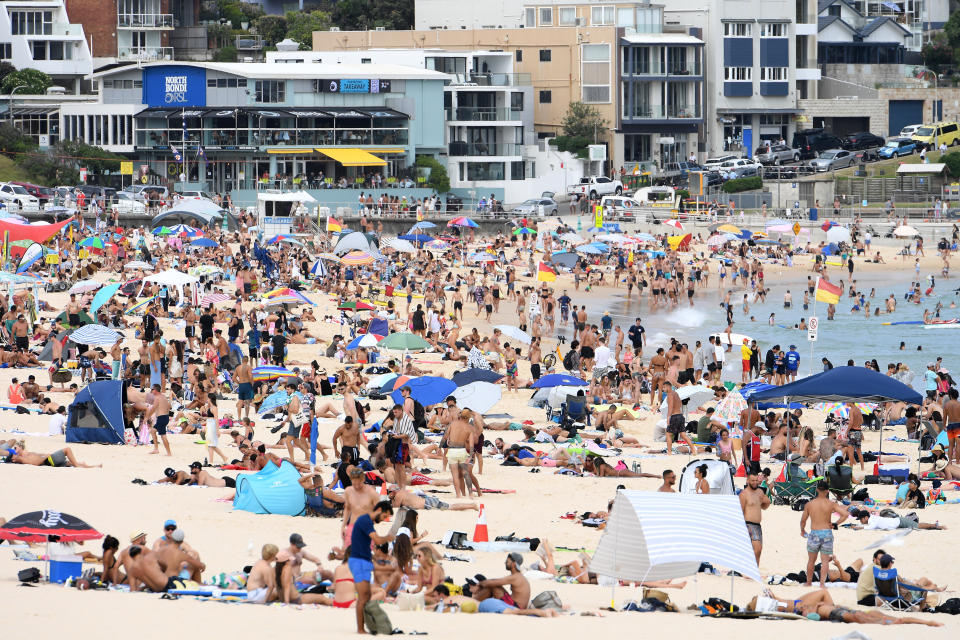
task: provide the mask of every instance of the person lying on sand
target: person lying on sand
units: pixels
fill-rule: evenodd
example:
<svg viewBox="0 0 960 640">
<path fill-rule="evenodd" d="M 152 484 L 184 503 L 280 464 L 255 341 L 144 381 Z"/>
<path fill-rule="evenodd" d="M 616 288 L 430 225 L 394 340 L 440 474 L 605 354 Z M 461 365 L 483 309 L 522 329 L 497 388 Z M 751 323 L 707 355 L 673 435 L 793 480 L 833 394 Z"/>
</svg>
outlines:
<svg viewBox="0 0 960 640">
<path fill-rule="evenodd" d="M 569 576 L 575 579 L 579 584 L 597 584 L 597 574 L 588 571 L 590 560 L 588 555 L 581 552 L 578 559 L 559 566 L 555 563 L 555 551 L 548 539 L 543 538 L 536 551 L 540 559 L 529 565 L 531 569 L 548 573 L 555 576 Z M 682 589 L 687 585 L 685 581 L 675 583 L 671 580 L 662 580 L 660 581 L 650 581 L 641 583 L 643 587 L 663 589 L 664 588 Z"/>
<path fill-rule="evenodd" d="M 478 504 L 472 502 L 468 503 L 459 503 L 449 504 L 440 500 L 434 496 L 426 494 L 417 490 L 410 490 L 402 489 L 390 490 L 388 487 L 388 493 L 395 508 L 403 507 L 407 507 L 420 510 L 450 510 L 454 511 L 469 510 L 479 510 Z"/>
<path fill-rule="evenodd" d="M 609 465 L 603 458 L 587 455 L 583 466 L 584 472 L 591 473 L 599 477 L 651 478 L 660 479 L 661 475 L 655 474 L 633 472 L 626 468 L 620 460 L 615 468 Z"/>
<path fill-rule="evenodd" d="M 10 460 L 15 463 L 36 466 L 64 467 L 87 468 L 102 468 L 103 464 L 97 465 L 89 465 L 78 461 L 69 447 L 46 454 L 28 452 L 24 447 L 22 441 L 13 447 L 14 453 Z"/>
<path fill-rule="evenodd" d="M 747 611 L 779 611 L 809 617 L 816 613 L 816 619 L 837 622 L 865 624 L 920 624 L 930 626 L 943 626 L 942 623 L 907 617 L 899 618 L 887 615 L 879 611 L 863 611 L 835 605 L 827 589 L 820 589 L 804 595 L 797 599 L 786 599 L 775 596 L 769 589 L 765 589 L 763 596 L 754 597 L 747 606 Z"/>
<path fill-rule="evenodd" d="M 202 469 L 202 464 L 196 461 L 190 464 L 190 471 L 191 479 L 189 485 L 204 486 L 220 488 L 227 487 L 236 488 L 236 480 L 228 475 L 221 478 L 217 478 L 213 476 L 208 472 Z"/>
<path fill-rule="evenodd" d="M 177 471 L 170 467 L 167 467 L 164 471 L 164 477 L 154 482 L 157 483 L 171 483 L 177 485 L 188 485 L 191 481 L 191 476 L 189 472 L 185 471 Z"/>
</svg>

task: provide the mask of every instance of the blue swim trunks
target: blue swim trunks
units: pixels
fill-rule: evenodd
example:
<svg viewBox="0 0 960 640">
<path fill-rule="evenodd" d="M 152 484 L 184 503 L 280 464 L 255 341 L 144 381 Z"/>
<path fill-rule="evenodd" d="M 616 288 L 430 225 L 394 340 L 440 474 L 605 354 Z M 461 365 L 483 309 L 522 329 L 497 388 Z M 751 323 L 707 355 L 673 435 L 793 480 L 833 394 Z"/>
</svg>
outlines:
<svg viewBox="0 0 960 640">
<path fill-rule="evenodd" d="M 348 566 L 353 576 L 355 583 L 364 582 L 371 582 L 371 578 L 373 570 L 373 563 L 369 560 L 352 557 L 348 559 Z"/>
<path fill-rule="evenodd" d="M 507 610 L 516 608 L 499 599 L 490 597 L 480 602 L 478 606 L 478 613 L 491 613 L 500 614 Z"/>
<path fill-rule="evenodd" d="M 833 530 L 813 530 L 807 534 L 807 553 L 818 553 L 824 556 L 828 556 L 833 555 L 833 545 L 834 541 Z"/>
</svg>

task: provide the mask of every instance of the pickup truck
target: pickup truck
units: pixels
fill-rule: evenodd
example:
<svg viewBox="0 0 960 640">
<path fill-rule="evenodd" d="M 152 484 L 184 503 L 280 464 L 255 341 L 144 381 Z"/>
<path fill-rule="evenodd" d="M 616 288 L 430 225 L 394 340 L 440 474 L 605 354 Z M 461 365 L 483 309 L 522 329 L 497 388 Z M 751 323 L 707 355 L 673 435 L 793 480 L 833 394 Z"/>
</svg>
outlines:
<svg viewBox="0 0 960 640">
<path fill-rule="evenodd" d="M 568 195 L 575 196 L 581 196 L 586 195 L 592 198 L 609 195 L 621 195 L 623 191 L 623 186 L 621 182 L 604 176 L 597 176 L 593 177 L 585 177 L 581 178 L 579 183 L 569 188 Z"/>
</svg>

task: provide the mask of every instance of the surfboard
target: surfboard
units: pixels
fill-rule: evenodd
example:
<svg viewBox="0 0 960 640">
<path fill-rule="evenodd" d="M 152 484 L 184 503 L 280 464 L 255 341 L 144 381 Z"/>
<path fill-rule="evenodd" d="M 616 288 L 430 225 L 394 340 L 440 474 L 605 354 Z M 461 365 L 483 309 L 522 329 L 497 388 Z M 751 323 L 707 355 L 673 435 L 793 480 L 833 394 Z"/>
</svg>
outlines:
<svg viewBox="0 0 960 640">
<path fill-rule="evenodd" d="M 710 335 L 715 338 L 719 337 L 721 344 L 742 345 L 744 340 L 753 341 L 750 337 L 742 334 L 734 333 L 729 334 L 729 342 L 726 333 L 715 333 Z"/>
<path fill-rule="evenodd" d="M 922 325 L 924 321 L 920 320 L 913 321 L 905 321 L 885 322 L 881 323 L 882 326 L 886 326 L 909 325 Z"/>
</svg>

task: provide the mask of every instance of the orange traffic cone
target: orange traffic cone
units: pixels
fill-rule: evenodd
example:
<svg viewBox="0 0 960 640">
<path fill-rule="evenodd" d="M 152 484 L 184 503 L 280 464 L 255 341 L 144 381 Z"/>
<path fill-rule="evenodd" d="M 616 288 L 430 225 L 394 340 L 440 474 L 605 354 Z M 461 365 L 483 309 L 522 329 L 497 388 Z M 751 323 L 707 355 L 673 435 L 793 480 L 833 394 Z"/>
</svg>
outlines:
<svg viewBox="0 0 960 640">
<path fill-rule="evenodd" d="M 735 474 L 735 477 L 746 477 L 746 470 L 742 462 L 741 463 L 737 470 Z"/>
<path fill-rule="evenodd" d="M 472 542 L 489 542 L 489 538 L 485 512 L 485 506 L 481 504 L 475 529 Z"/>
<path fill-rule="evenodd" d="M 379 495 L 383 497 L 387 496 L 388 495 L 387 488 L 387 483 L 385 479 L 380 486 L 380 490 Z"/>
</svg>

